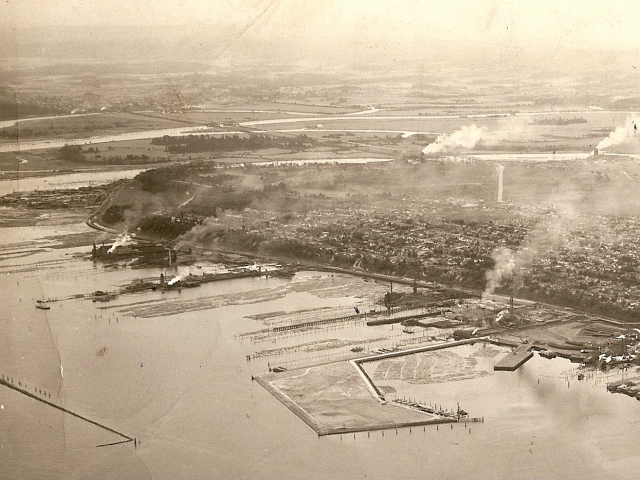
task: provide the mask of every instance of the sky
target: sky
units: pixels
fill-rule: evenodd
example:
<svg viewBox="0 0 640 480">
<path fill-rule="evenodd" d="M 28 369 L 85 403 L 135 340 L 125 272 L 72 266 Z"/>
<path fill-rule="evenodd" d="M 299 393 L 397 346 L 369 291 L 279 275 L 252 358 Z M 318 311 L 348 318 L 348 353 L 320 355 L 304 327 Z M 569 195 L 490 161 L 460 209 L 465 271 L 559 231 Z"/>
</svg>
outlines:
<svg viewBox="0 0 640 480">
<path fill-rule="evenodd" d="M 111 47 L 131 42 L 124 50 L 125 57 L 137 53 L 170 58 L 178 50 L 182 56 L 192 54 L 196 60 L 214 61 L 225 55 L 260 55 L 260 49 L 278 51 L 282 55 L 320 55 L 329 58 L 347 52 L 351 54 L 371 52 L 392 55 L 399 51 L 422 51 L 463 53 L 467 50 L 479 48 L 510 57 L 517 57 L 520 53 L 537 51 L 559 56 L 574 50 L 623 51 L 637 52 L 640 46 L 640 9 L 637 2 L 601 0 L 473 1 L 439 0 L 130 0 L 2 0 L 0 11 L 0 56 L 7 58 L 28 55 L 63 55 L 72 53 L 74 40 L 78 43 L 78 52 L 88 49 L 86 55 L 102 55 Z M 137 44 L 141 51 L 134 51 Z"/>
</svg>

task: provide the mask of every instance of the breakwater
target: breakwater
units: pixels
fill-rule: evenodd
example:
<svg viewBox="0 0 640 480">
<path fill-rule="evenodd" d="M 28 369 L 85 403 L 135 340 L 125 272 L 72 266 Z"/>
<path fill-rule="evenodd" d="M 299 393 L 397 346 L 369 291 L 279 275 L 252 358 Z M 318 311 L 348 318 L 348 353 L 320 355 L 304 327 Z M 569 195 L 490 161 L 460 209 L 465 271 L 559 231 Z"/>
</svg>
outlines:
<svg viewBox="0 0 640 480">
<path fill-rule="evenodd" d="M 86 422 L 94 425 L 100 428 L 115 434 L 125 439 L 126 440 L 102 445 L 101 446 L 121 444 L 134 441 L 134 438 L 93 420 L 81 415 L 30 392 L 20 386 L 16 386 L 10 378 L 4 378 L 4 374 L 2 379 L 0 377 L 0 384 L 33 399 L 80 419 Z"/>
</svg>

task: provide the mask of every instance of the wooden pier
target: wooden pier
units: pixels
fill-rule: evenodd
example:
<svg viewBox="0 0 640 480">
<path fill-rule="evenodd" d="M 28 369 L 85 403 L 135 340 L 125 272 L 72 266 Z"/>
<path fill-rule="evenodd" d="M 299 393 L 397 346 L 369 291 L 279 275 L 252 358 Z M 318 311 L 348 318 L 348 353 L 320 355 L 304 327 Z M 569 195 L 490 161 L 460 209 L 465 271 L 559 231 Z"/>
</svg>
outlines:
<svg viewBox="0 0 640 480">
<path fill-rule="evenodd" d="M 494 366 L 494 371 L 514 371 L 516 370 L 531 358 L 533 357 L 533 352 L 526 348 L 519 348 L 508 354 L 499 362 Z"/>
</svg>

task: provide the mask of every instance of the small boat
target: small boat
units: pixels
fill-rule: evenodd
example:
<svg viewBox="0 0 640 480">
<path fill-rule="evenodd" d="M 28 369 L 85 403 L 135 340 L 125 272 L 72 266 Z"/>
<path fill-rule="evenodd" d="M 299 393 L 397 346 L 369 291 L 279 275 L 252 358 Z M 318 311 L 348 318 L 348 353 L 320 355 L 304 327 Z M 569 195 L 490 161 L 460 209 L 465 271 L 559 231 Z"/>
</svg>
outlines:
<svg viewBox="0 0 640 480">
<path fill-rule="evenodd" d="M 36 303 L 36 308 L 38 308 L 44 310 L 50 310 L 50 307 L 45 301 L 41 300 L 37 300 Z"/>
<path fill-rule="evenodd" d="M 364 351 L 364 348 L 362 347 L 355 347 L 351 348 L 351 351 L 355 353 L 358 353 Z"/>
<path fill-rule="evenodd" d="M 583 373 L 579 373 L 577 377 L 578 380 L 583 380 L 585 376 L 584 375 Z"/>
<path fill-rule="evenodd" d="M 275 367 L 271 370 L 276 373 L 281 373 L 286 371 L 288 370 L 284 367 L 278 366 L 280 367 Z"/>
</svg>

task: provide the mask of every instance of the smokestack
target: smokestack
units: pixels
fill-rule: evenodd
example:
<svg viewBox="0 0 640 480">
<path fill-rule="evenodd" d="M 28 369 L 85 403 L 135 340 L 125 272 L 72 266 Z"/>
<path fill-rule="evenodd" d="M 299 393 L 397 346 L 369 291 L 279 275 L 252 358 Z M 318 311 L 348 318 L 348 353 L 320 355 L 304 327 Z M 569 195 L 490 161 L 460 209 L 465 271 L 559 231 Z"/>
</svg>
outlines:
<svg viewBox="0 0 640 480">
<path fill-rule="evenodd" d="M 160 274 L 160 285 L 163 286 L 165 285 L 165 278 L 164 274 Z"/>
<path fill-rule="evenodd" d="M 497 163 L 496 167 L 498 175 L 498 183 L 497 202 L 502 204 L 503 200 L 503 192 L 504 176 L 503 174 L 505 166 L 498 164 Z"/>
<path fill-rule="evenodd" d="M 510 298 L 510 310 L 509 308 L 510 314 L 510 318 L 513 319 L 514 307 L 514 299 L 512 295 Z"/>
</svg>

